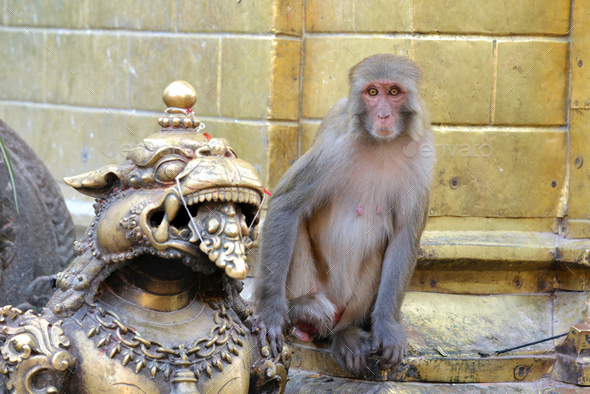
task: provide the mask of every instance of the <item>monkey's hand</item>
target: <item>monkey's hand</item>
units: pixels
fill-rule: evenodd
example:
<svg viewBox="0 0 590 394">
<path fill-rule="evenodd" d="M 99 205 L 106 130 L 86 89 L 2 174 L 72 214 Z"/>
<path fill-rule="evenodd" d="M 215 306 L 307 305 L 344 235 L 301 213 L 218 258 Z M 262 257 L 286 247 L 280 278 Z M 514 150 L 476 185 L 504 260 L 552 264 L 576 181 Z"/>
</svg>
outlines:
<svg viewBox="0 0 590 394">
<path fill-rule="evenodd" d="M 272 357 L 274 358 L 278 356 L 281 352 L 283 348 L 283 342 L 282 327 L 278 325 L 267 326 L 257 315 L 252 319 L 251 330 L 252 334 L 256 335 L 258 342 L 260 348 L 264 347 L 267 339 L 271 350 Z"/>
<path fill-rule="evenodd" d="M 402 361 L 406 354 L 407 346 L 406 332 L 403 324 L 396 324 L 392 325 L 375 323 L 373 327 L 371 345 L 371 352 L 375 353 L 381 350 L 381 357 L 377 364 L 380 369 L 389 369 Z"/>
</svg>

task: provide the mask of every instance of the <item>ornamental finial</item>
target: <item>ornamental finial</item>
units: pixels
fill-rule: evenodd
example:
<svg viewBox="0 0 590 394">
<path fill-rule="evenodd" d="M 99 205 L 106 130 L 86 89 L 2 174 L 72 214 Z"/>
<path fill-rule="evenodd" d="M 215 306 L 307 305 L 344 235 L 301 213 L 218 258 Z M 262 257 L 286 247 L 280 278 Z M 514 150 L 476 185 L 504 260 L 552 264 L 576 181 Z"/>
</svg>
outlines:
<svg viewBox="0 0 590 394">
<path fill-rule="evenodd" d="M 168 107 L 165 112 L 169 114 L 168 116 L 159 118 L 158 122 L 164 129 L 172 128 L 193 129 L 199 127 L 200 122 L 194 118 L 192 109 L 197 101 L 197 92 L 189 83 L 179 80 L 170 84 L 164 89 L 162 97 L 164 102 Z"/>
</svg>

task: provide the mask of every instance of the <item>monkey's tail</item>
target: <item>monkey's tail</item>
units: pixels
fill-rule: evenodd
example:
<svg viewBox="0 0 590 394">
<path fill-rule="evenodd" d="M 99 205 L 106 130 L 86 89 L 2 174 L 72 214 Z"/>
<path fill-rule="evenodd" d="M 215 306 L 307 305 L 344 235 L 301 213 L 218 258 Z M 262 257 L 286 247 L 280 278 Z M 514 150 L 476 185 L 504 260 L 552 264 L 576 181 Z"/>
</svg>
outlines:
<svg viewBox="0 0 590 394">
<path fill-rule="evenodd" d="M 335 305 L 330 301 L 326 295 L 320 292 L 305 295 L 289 301 L 290 305 L 289 317 L 293 323 L 304 323 L 316 328 L 321 336 L 328 336 L 334 326 L 337 309 Z"/>
</svg>

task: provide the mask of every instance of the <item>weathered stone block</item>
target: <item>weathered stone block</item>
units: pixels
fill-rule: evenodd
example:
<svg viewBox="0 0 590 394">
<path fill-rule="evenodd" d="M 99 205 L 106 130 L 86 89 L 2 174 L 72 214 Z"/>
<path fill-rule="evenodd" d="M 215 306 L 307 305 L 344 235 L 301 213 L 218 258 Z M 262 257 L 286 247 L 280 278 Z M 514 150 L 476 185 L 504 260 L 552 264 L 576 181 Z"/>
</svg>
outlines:
<svg viewBox="0 0 590 394">
<path fill-rule="evenodd" d="M 88 28 L 88 8 L 85 3 L 78 0 L 61 0 L 57 1 L 37 0 L 30 0 L 26 1 L 16 0 L 6 0 L 5 7 L 7 7 L 5 14 L 7 25 L 29 26 L 83 28 Z"/>
<path fill-rule="evenodd" d="M 300 76 L 301 41 L 278 39 L 273 41 L 272 48 L 270 98 L 270 109 L 269 118 L 278 119 L 298 120 L 299 116 Z"/>
<path fill-rule="evenodd" d="M 550 41 L 534 41 L 530 42 L 498 42 L 498 53 L 497 82 L 494 124 L 537 125 L 565 125 L 567 121 L 568 83 L 568 53 L 569 43 Z"/>
<path fill-rule="evenodd" d="M 283 175 L 297 159 L 299 127 L 295 126 L 277 125 L 271 125 L 268 130 L 268 153 L 269 157 L 268 164 L 268 177 L 267 186 L 268 190 L 274 190 Z"/>
<path fill-rule="evenodd" d="M 197 91 L 198 99 L 194 109 L 196 115 L 218 115 L 218 74 L 219 46 L 220 38 L 202 38 L 170 37 L 150 34 L 141 36 L 132 36 L 130 40 L 129 79 L 129 108 L 164 112 L 165 108 L 161 101 L 162 89 L 172 81 L 180 79 L 189 82 Z"/>
<path fill-rule="evenodd" d="M 201 0 L 197 1 L 191 0 L 177 0 L 177 22 L 179 31 L 202 32 L 234 32 L 257 33 L 265 33 L 269 31 L 273 28 L 273 6 L 275 0 L 246 1 L 226 0 L 213 1 Z"/>
<path fill-rule="evenodd" d="M 122 108 L 126 108 L 128 103 L 127 97 L 128 87 L 127 81 L 129 48 L 127 35 L 115 33 L 111 34 L 89 34 L 85 32 L 61 33 L 47 33 L 46 44 L 49 52 L 45 54 L 47 64 L 46 69 L 47 86 L 44 100 L 51 103 Z"/>
<path fill-rule="evenodd" d="M 39 102 L 43 100 L 44 77 L 43 68 L 43 57 L 45 54 L 43 35 L 39 33 L 34 35 L 25 30 L 7 31 L 0 32 L 0 78 L 2 81 L 2 86 L 0 89 L 0 99 L 18 100 L 27 101 L 35 101 Z"/>
<path fill-rule="evenodd" d="M 356 1 L 356 32 L 381 32 L 385 33 L 396 32 L 410 32 L 412 23 L 412 14 L 413 0 L 374 0 L 370 1 Z"/>
<path fill-rule="evenodd" d="M 354 32 L 354 10 L 355 0 L 307 0 L 305 7 L 305 30 L 311 32 Z"/>
<path fill-rule="evenodd" d="M 270 113 L 271 64 L 272 54 L 272 40 L 268 39 L 238 37 L 222 38 L 221 94 L 221 115 L 230 117 L 246 119 L 267 118 Z"/>
<path fill-rule="evenodd" d="M 483 40 L 474 41 L 450 40 L 414 40 L 414 60 L 419 63 L 423 71 L 422 95 L 431 114 L 431 121 L 435 123 L 487 124 L 489 120 L 491 94 L 492 88 L 492 63 L 493 47 L 491 41 Z"/>
<path fill-rule="evenodd" d="M 115 0 L 93 0 L 88 2 L 88 7 L 80 5 L 79 8 L 88 8 L 89 28 L 124 29 L 149 30 L 152 31 L 167 31 L 175 29 L 174 8 L 175 4 L 174 0 L 152 0 L 148 1 L 136 0 L 117 1 Z"/>
<path fill-rule="evenodd" d="M 468 0 L 446 0 L 434 2 L 425 0 L 414 0 L 414 30 L 418 32 L 474 33 L 517 34 L 565 34 L 569 31 L 570 11 L 570 2 L 566 0 L 528 0 L 516 1 L 494 0 L 474 3 Z"/>
<path fill-rule="evenodd" d="M 319 129 L 320 123 L 318 122 L 311 123 L 307 122 L 301 122 L 301 128 L 300 151 L 301 155 L 305 154 L 309 150 L 312 145 L 314 139 Z"/>
</svg>

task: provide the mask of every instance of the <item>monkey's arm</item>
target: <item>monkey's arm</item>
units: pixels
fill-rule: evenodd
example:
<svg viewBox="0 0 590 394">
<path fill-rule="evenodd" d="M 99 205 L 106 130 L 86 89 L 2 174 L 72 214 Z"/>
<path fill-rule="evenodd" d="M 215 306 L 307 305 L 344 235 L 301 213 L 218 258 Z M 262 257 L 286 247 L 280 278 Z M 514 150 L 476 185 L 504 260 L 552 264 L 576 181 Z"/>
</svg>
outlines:
<svg viewBox="0 0 590 394">
<path fill-rule="evenodd" d="M 264 343 L 264 333 L 269 340 L 273 354 L 278 354 L 282 349 L 282 327 L 290 322 L 288 316 L 288 303 L 286 293 L 286 282 L 296 242 L 300 222 L 309 218 L 326 197 L 328 192 L 320 187 L 324 184 L 326 161 L 331 160 L 325 153 L 332 145 L 324 141 L 337 138 L 337 131 L 342 129 L 346 115 L 346 99 L 342 99 L 332 107 L 322 122 L 313 145 L 285 174 L 274 191 L 264 223 L 261 234 L 260 260 L 256 270 L 256 278 L 254 295 L 260 343 Z"/>
<path fill-rule="evenodd" d="M 286 292 L 286 282 L 296 242 L 299 225 L 308 215 L 310 208 L 314 203 L 312 195 L 317 183 L 321 176 L 317 167 L 318 152 L 310 151 L 296 163 L 285 175 L 274 192 L 263 226 L 261 234 L 260 260 L 256 268 L 255 297 L 257 327 L 260 343 L 264 345 L 264 335 L 268 338 L 273 356 L 279 355 L 283 347 L 282 328 L 291 322 L 288 317 L 288 304 Z"/>
<path fill-rule="evenodd" d="M 414 270 L 418 253 L 421 235 L 426 223 L 429 200 L 429 192 L 426 188 L 421 190 L 414 190 L 419 196 L 413 195 L 411 200 L 399 201 L 395 209 L 395 234 L 386 249 L 383 261 L 381 277 L 378 294 L 372 316 L 372 352 L 382 349 L 382 356 L 378 363 L 379 368 L 387 369 L 403 360 L 406 350 L 406 333 L 402 322 L 400 309 L 404 298 L 405 292 Z"/>
</svg>

